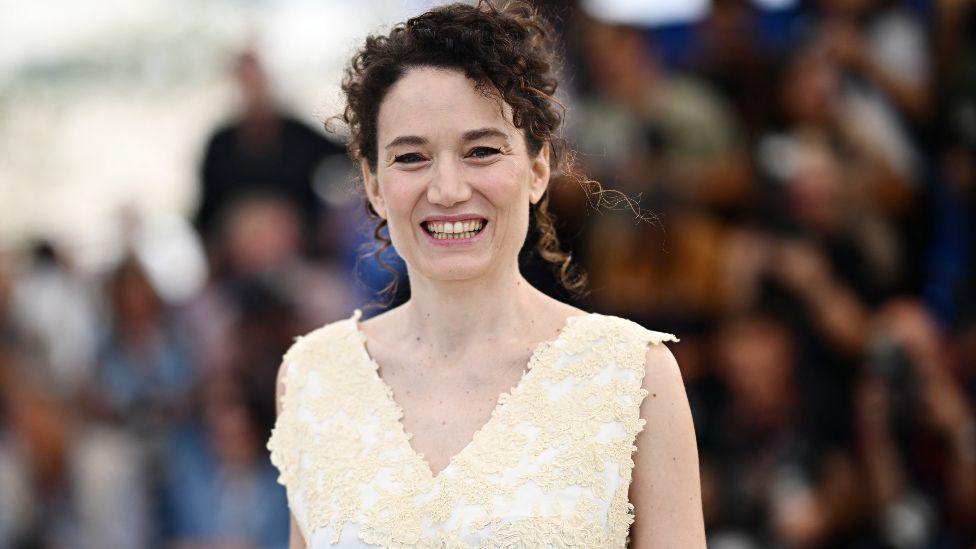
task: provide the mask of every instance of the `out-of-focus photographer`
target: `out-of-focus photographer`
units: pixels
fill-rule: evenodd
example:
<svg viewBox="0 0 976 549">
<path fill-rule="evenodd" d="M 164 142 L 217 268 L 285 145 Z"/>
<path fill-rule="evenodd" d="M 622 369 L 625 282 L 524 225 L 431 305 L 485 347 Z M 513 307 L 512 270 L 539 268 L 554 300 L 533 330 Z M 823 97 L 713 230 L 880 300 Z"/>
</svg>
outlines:
<svg viewBox="0 0 976 549">
<path fill-rule="evenodd" d="M 931 315 L 916 300 L 900 299 L 889 303 L 879 311 L 873 328 L 867 363 L 856 394 L 858 447 L 867 479 L 871 506 L 877 520 L 878 533 L 891 547 L 954 546 L 972 537 L 976 516 L 976 417 L 956 375 L 957 369 L 950 348 Z"/>
</svg>

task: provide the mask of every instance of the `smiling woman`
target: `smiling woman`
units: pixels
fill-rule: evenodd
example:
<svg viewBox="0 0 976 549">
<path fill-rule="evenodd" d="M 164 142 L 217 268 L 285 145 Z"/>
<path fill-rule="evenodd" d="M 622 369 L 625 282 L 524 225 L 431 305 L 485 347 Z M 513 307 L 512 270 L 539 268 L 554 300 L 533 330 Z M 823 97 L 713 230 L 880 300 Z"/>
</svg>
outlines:
<svg viewBox="0 0 976 549">
<path fill-rule="evenodd" d="M 397 82 L 389 88 L 377 114 L 377 144 L 383 148 L 374 168 L 366 157 L 360 160 L 367 197 L 372 210 L 388 224 L 391 239 L 407 266 L 412 279 L 465 280 L 495 274 L 518 272 L 515 262 L 527 234 L 530 204 L 537 204 L 548 186 L 549 174 L 548 147 L 530 151 L 520 129 L 512 122 L 512 109 L 496 95 L 483 94 L 463 72 L 447 68 L 419 66 L 407 68 Z M 441 237 L 432 236 L 431 224 L 442 221 Z M 471 223 L 481 223 L 481 229 L 473 235 Z"/>
<path fill-rule="evenodd" d="M 479 10 L 435 10 L 413 19 L 414 25 L 398 25 L 386 36 L 372 36 L 351 61 L 343 86 L 347 104 L 341 119 L 350 129 L 349 151 L 356 160 L 364 161 L 375 171 L 381 148 L 377 142 L 378 112 L 389 87 L 413 67 L 446 68 L 463 73 L 479 93 L 510 109 L 509 123 L 518 127 L 518 137 L 531 154 L 539 153 L 545 143 L 553 170 L 561 170 L 565 179 L 577 181 L 590 198 L 599 200 L 607 192 L 575 170 L 565 142 L 558 134 L 563 118 L 563 106 L 554 98 L 558 83 L 554 71 L 556 63 L 552 46 L 553 34 L 547 23 L 527 8 L 513 3 L 502 17 L 484 17 L 485 13 L 500 13 L 485 2 Z M 531 206 L 531 217 L 538 232 L 537 252 L 555 268 L 560 282 L 571 294 L 580 295 L 586 290 L 585 277 L 561 248 L 549 210 L 547 194 Z M 383 232 L 388 220 L 378 217 L 368 198 L 365 203 L 368 215 L 375 219 L 374 237 L 380 244 L 373 255 L 382 265 L 382 252 L 393 243 Z M 470 128 L 465 136 L 475 142 L 482 132 L 493 132 L 500 137 L 510 137 L 511 132 L 497 128 Z M 396 137 L 397 145 L 402 137 L 417 144 L 425 138 L 416 134 Z M 481 147 L 472 154 L 487 158 L 493 151 Z M 404 155 L 403 162 L 418 162 L 420 156 Z M 387 289 L 391 296 L 397 282 L 395 278 Z M 630 204 L 627 199 L 618 195 L 618 200 Z"/>
<path fill-rule="evenodd" d="M 432 10 L 395 27 L 389 35 L 370 37 L 350 64 L 344 86 L 348 104 L 343 117 L 351 129 L 350 151 L 361 167 L 367 207 L 407 265 L 411 294 L 409 302 L 361 323 L 360 312 L 302 336 L 283 358 L 278 385 L 279 417 L 267 447 L 288 491 L 293 547 L 625 547 L 705 547 L 695 437 L 680 371 L 664 341 L 678 341 L 674 335 L 648 330 L 626 319 L 585 312 L 550 298 L 527 283 L 519 271 L 518 256 L 533 218 L 543 235 L 539 250 L 558 266 L 566 285 L 580 284 L 570 274 L 568 257 L 559 250 L 545 205 L 551 170 L 567 156 L 556 133 L 561 125 L 548 26 L 524 4 L 500 10 L 485 1 L 476 6 L 456 4 Z"/>
</svg>

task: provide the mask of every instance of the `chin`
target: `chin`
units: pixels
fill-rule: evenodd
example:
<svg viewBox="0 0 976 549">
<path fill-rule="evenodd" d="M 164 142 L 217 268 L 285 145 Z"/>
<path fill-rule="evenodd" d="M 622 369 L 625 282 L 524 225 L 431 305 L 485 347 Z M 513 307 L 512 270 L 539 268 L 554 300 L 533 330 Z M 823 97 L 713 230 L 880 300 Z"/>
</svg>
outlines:
<svg viewBox="0 0 976 549">
<path fill-rule="evenodd" d="M 466 258 L 451 258 L 451 261 L 445 260 L 437 261 L 428 263 L 420 272 L 429 279 L 441 281 L 459 281 L 479 278 L 489 272 L 491 266 L 487 261 L 470 260 Z"/>
</svg>

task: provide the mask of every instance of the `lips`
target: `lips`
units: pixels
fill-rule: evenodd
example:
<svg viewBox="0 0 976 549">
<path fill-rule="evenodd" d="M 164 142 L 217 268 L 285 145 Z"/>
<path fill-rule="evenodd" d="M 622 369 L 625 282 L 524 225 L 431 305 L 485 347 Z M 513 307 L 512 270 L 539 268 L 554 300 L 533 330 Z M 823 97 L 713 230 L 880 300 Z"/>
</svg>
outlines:
<svg viewBox="0 0 976 549">
<path fill-rule="evenodd" d="M 421 229 L 437 244 L 445 244 L 469 242 L 482 232 L 488 223 L 487 219 L 477 214 L 469 213 L 468 214 L 434 215 L 426 217 L 420 224 Z"/>
<path fill-rule="evenodd" d="M 438 240 L 453 240 L 471 238 L 481 232 L 487 224 L 487 220 L 480 218 L 452 221 L 427 221 L 422 223 L 422 227 L 433 237 Z"/>
</svg>

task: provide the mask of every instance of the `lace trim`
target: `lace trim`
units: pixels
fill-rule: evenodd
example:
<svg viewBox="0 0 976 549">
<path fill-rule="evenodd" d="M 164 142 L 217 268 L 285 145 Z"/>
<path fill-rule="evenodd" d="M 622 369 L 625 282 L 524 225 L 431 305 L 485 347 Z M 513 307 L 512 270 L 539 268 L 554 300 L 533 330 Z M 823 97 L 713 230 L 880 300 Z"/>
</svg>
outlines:
<svg viewBox="0 0 976 549">
<path fill-rule="evenodd" d="M 400 420 L 402 413 L 365 349 L 357 310 L 350 319 L 328 325 L 298 339 L 283 359 L 288 363 L 282 409 L 267 445 L 280 472 L 278 481 L 288 487 L 290 500 L 305 537 L 320 527 L 332 527 L 332 543 L 338 543 L 345 522 L 356 522 L 362 542 L 388 547 L 468 547 L 463 534 L 488 528 L 491 532 L 483 546 L 625 547 L 634 509 L 627 496 L 633 465 L 634 440 L 645 425 L 638 409 L 647 392 L 641 386 L 647 344 L 679 340 L 671 334 L 649 331 L 628 320 L 595 314 L 570 318 L 556 339 L 538 344 L 522 379 L 511 392 L 502 395 L 488 422 L 476 432 L 471 442 L 435 478 L 421 455 L 413 451 Z M 528 518 L 512 520 L 497 502 L 514 501 L 518 487 L 531 482 L 548 494 L 570 487 L 581 487 L 585 490 L 571 514 L 556 508 L 538 509 Z M 520 471 L 514 482 L 504 481 L 504 473 L 515 470 L 524 456 L 536 457 L 555 449 L 554 456 L 535 472 Z M 593 379 L 610 364 L 629 375 L 598 384 Z M 449 521 L 460 504 L 478 509 L 472 522 Z M 624 433 L 601 443 L 600 430 L 608 424 L 622 424 Z M 562 398 L 550 399 L 550 389 L 569 380 L 574 383 Z M 604 470 L 608 463 L 616 466 L 615 488 L 606 485 Z M 365 506 L 361 495 L 363 486 L 371 487 L 378 497 Z"/>
<path fill-rule="evenodd" d="M 408 433 L 403 426 L 402 421 L 404 413 L 401 407 L 395 400 L 392 389 L 379 375 L 379 365 L 368 353 L 366 336 L 358 327 L 358 322 L 362 312 L 357 308 L 350 320 L 356 332 L 365 362 L 376 374 L 375 378 L 387 394 L 387 402 L 394 408 L 397 426 L 411 453 L 415 454 L 419 461 L 416 467 L 424 470 L 431 481 L 438 479 L 449 469 L 456 466 L 454 462 L 463 460 L 468 449 L 483 437 L 482 432 L 492 424 L 498 421 L 497 417 L 505 413 L 507 402 L 520 392 L 526 384 L 531 383 L 533 372 L 539 369 L 540 360 L 545 350 L 551 348 L 563 339 L 572 329 L 575 323 L 588 315 L 569 316 L 555 338 L 538 343 L 531 354 L 525 370 L 519 380 L 511 389 L 500 394 L 487 422 L 474 432 L 470 442 L 450 459 L 448 465 L 435 476 L 423 453 L 413 451 L 408 442 L 413 438 L 412 433 Z"/>
</svg>

